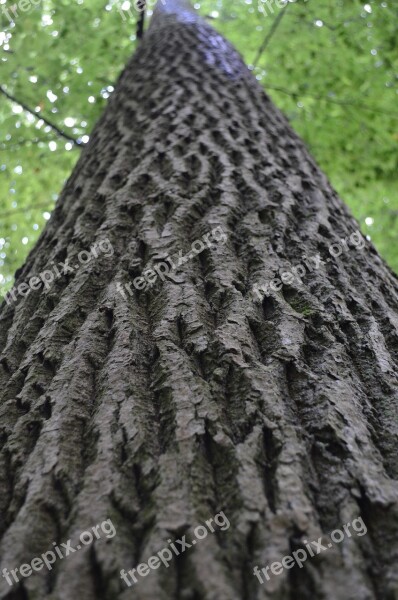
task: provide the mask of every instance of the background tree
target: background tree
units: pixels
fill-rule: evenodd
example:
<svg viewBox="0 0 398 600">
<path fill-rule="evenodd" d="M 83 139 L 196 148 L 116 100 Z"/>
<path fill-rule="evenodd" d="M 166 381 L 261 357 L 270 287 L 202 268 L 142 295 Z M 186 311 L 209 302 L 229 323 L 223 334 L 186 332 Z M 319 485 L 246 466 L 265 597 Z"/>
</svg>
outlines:
<svg viewBox="0 0 398 600">
<path fill-rule="evenodd" d="M 180 0 L 168 0 L 158 11 L 142 43 L 127 66 L 44 231 L 17 278 L 17 285 L 66 258 L 74 266 L 79 252 L 108 237 L 116 250 L 59 279 L 48 291 L 37 290 L 10 306 L 2 304 L 0 316 L 0 500 L 1 564 L 13 568 L 61 542 L 110 516 L 118 532 L 108 543 L 98 543 L 21 582 L 17 591 L 1 581 L 0 598 L 108 599 L 199 598 L 227 600 L 250 598 L 396 599 L 398 589 L 396 563 L 398 550 L 397 485 L 397 280 L 368 241 L 363 250 L 351 248 L 332 261 L 329 247 L 356 232 L 357 225 L 288 123 L 264 93 L 233 48 Z M 222 509 L 231 521 L 229 532 L 208 537 L 164 569 L 155 570 L 131 591 L 119 578 L 119 570 L 136 564 Z M 340 545 L 260 586 L 252 569 L 275 561 L 361 515 L 369 534 L 345 539 Z M 228 233 L 228 244 L 214 244 L 159 285 L 124 297 L 116 289 L 169 255 L 175 255 L 216 226 Z M 253 287 L 319 252 L 325 262 L 302 279 L 265 293 L 263 302 L 256 301 Z"/>
</svg>

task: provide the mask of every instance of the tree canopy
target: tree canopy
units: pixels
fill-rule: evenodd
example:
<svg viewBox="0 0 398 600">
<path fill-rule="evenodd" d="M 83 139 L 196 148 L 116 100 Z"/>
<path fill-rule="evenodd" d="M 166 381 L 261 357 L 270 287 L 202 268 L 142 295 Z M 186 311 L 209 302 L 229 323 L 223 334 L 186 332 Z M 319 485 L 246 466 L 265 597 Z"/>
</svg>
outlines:
<svg viewBox="0 0 398 600">
<path fill-rule="evenodd" d="M 260 0 L 200 0 L 193 6 L 234 44 L 278 107 L 282 109 L 359 222 L 363 232 L 370 237 L 389 265 L 398 272 L 398 257 L 394 247 L 398 231 L 398 197 L 396 183 L 398 168 L 398 55 L 397 51 L 398 7 L 390 1 L 322 0 L 299 0 L 286 4 Z M 37 239 L 53 208 L 63 183 L 68 176 L 114 88 L 114 83 L 137 43 L 136 34 L 140 13 L 133 2 L 114 0 L 102 3 L 91 0 L 43 0 L 24 11 L 19 10 L 11 23 L 6 14 L 14 3 L 0 4 L 0 55 L 2 66 L 0 102 L 0 293 L 12 286 L 13 274 Z M 150 18 L 154 2 L 150 0 L 147 13 Z"/>
</svg>

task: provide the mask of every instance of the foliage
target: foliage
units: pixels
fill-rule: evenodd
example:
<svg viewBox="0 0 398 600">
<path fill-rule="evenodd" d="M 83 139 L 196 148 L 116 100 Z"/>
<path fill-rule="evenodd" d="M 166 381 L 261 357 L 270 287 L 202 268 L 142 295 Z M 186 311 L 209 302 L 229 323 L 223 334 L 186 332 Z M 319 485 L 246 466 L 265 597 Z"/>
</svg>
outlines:
<svg viewBox="0 0 398 600">
<path fill-rule="evenodd" d="M 353 0 L 298 0 L 284 9 L 263 0 L 202 0 L 194 6 L 239 49 L 248 65 L 254 62 L 259 48 L 282 9 L 283 15 L 254 72 L 275 102 L 286 114 L 338 191 L 391 267 L 398 271 L 398 258 L 394 245 L 398 230 L 398 201 L 396 188 L 398 129 L 398 54 L 396 50 L 398 11 L 391 1 L 371 0 L 366 4 Z M 132 7 L 129 14 L 120 12 L 121 0 L 108 0 L 108 4 L 90 0 L 42 0 L 41 4 L 17 15 L 12 26 L 1 11 L 13 3 L 0 4 L 0 58 L 2 65 L 2 84 L 8 93 L 39 113 L 35 117 L 0 93 L 0 127 L 3 134 L 0 146 L 0 293 L 11 286 L 14 272 L 21 264 L 49 217 L 58 193 L 79 155 L 79 147 L 61 136 L 39 118 L 43 115 L 74 139 L 84 142 L 103 109 L 119 73 L 135 46 L 135 31 L 138 14 Z"/>
</svg>

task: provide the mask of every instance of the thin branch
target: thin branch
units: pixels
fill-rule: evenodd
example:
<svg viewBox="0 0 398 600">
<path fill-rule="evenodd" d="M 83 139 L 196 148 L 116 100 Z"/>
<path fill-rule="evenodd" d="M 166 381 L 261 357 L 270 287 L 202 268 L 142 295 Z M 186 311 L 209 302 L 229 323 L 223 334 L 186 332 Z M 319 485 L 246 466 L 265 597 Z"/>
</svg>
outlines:
<svg viewBox="0 0 398 600">
<path fill-rule="evenodd" d="M 46 208 L 50 210 L 53 210 L 50 206 L 50 201 L 45 203 L 34 204 L 30 205 L 16 208 L 10 211 L 8 211 L 4 213 L 0 213 L 0 219 L 6 218 L 12 216 L 13 216 L 17 213 L 22 212 L 26 212 L 29 210 L 33 209 Z"/>
<path fill-rule="evenodd" d="M 372 112 L 381 114 L 389 116 L 398 117 L 398 114 L 392 113 L 389 111 L 385 111 L 362 104 L 346 100 L 333 99 L 333 98 L 325 96 L 308 94 L 301 92 L 292 92 L 283 88 L 276 86 L 269 85 L 266 83 L 264 83 L 265 89 L 271 89 L 285 94 L 291 96 L 295 98 L 302 97 L 306 97 L 312 99 L 325 101 L 342 106 L 351 106 Z"/>
<path fill-rule="evenodd" d="M 80 142 L 68 134 L 63 131 L 57 126 L 51 122 L 45 117 L 39 114 L 32 109 L 24 103 L 19 100 L 9 93 L 0 85 L 0 93 L 4 95 L 8 99 L 13 102 L 19 105 L 27 112 L 34 116 L 35 118 L 40 119 L 55 131 L 60 136 L 75 144 L 76 146 L 81 147 L 85 145 L 83 142 Z"/>
<path fill-rule="evenodd" d="M 141 40 L 143 38 L 144 32 L 145 16 L 146 4 L 146 0 L 140 0 L 139 8 L 140 12 L 140 14 L 137 23 L 136 36 L 137 40 Z"/>
<path fill-rule="evenodd" d="M 271 40 L 288 8 L 290 2 L 286 2 L 288 3 L 283 7 L 274 20 L 270 30 L 266 36 L 262 44 L 259 49 L 253 64 L 254 67 L 257 66 L 259 59 Z"/>
</svg>

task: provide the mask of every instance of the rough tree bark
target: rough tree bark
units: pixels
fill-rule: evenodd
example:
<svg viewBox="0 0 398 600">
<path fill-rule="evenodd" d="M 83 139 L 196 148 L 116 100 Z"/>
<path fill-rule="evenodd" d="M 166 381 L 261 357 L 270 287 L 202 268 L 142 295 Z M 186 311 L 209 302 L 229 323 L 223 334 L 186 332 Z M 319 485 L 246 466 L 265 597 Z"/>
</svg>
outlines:
<svg viewBox="0 0 398 600">
<path fill-rule="evenodd" d="M 139 49 L 126 68 L 39 241 L 17 277 L 17 284 L 68 258 L 73 265 L 79 251 L 108 236 L 116 251 L 112 257 L 102 256 L 55 282 L 48 291 L 37 290 L 0 310 L 0 509 L 1 567 L 14 568 L 52 547 L 111 517 L 118 535 L 81 550 L 11 587 L 0 577 L 0 599 L 185 599 L 265 599 L 390 600 L 398 598 L 398 471 L 396 359 L 398 282 L 369 243 L 327 263 L 329 245 L 357 231 L 357 225 L 295 133 L 252 76 L 234 49 L 181 0 L 169 0 L 159 7 Z M 187 532 L 222 509 L 232 524 L 228 531 L 209 536 L 165 567 L 153 571 L 129 589 L 118 575 L 167 545 L 167 539 Z M 116 284 L 126 283 L 167 255 L 175 254 L 218 225 L 230 236 L 226 245 L 214 244 L 164 282 L 122 298 Z M 252 570 L 255 565 L 264 566 L 361 515 L 368 528 L 367 536 L 346 538 L 340 545 L 260 585 Z M 326 261 L 318 270 L 256 301 L 252 286 L 273 278 L 275 270 L 288 268 L 319 252 Z"/>
</svg>

